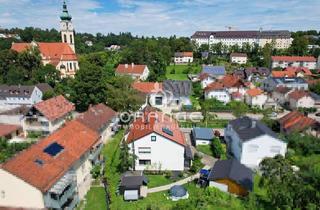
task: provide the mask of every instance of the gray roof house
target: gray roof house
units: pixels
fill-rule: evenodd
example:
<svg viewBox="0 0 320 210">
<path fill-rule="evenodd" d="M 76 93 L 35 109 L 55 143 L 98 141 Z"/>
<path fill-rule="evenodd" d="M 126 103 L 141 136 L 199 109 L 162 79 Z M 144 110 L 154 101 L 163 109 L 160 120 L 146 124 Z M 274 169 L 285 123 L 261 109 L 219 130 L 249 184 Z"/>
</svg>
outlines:
<svg viewBox="0 0 320 210">
<path fill-rule="evenodd" d="M 226 71 L 224 66 L 203 66 L 202 68 L 202 72 L 201 72 L 202 74 L 205 73 L 215 77 L 220 78 L 226 75 Z"/>
<path fill-rule="evenodd" d="M 144 197 L 145 192 L 144 192 L 148 183 L 148 179 L 143 174 L 139 175 L 135 174 L 131 174 L 127 173 L 128 174 L 124 174 L 121 178 L 120 185 L 119 184 L 120 193 L 124 195 L 124 200 L 137 200 L 142 197 Z"/>
<path fill-rule="evenodd" d="M 208 176 L 209 186 L 214 186 L 222 190 L 227 190 L 228 192 L 243 196 L 248 194 L 248 192 L 253 190 L 253 172 L 248 168 L 237 160 L 233 159 L 227 160 L 218 160 L 213 167 L 210 172 Z"/>
<path fill-rule="evenodd" d="M 163 92 L 165 93 L 167 102 L 166 103 L 168 106 L 173 108 L 180 109 L 182 106 L 191 107 L 192 105 L 190 98 L 189 98 L 192 92 L 192 82 L 190 81 L 183 81 L 169 80 L 165 80 L 163 83 Z"/>
<path fill-rule="evenodd" d="M 284 77 L 280 78 L 270 77 L 263 81 L 263 85 L 262 86 L 264 90 L 270 92 L 274 91 L 277 87 L 286 87 L 291 89 L 295 88 L 297 89 L 301 89 L 308 90 L 308 84 L 303 78 L 299 77 L 290 78 Z"/>
<path fill-rule="evenodd" d="M 258 168 L 260 163 L 264 158 L 269 157 L 273 157 L 277 155 L 285 156 L 287 148 L 287 144 L 278 138 L 277 134 L 273 131 L 267 126 L 259 120 L 253 119 L 245 116 L 234 120 L 230 121 L 228 125 L 225 129 L 224 134 L 225 140 L 227 144 L 228 153 L 238 160 L 243 164 L 251 168 Z"/>
<path fill-rule="evenodd" d="M 213 138 L 214 138 L 214 134 L 213 129 L 209 128 L 202 128 L 196 127 L 192 129 L 191 134 L 193 142 L 196 145 L 201 145 L 210 144 Z"/>
</svg>

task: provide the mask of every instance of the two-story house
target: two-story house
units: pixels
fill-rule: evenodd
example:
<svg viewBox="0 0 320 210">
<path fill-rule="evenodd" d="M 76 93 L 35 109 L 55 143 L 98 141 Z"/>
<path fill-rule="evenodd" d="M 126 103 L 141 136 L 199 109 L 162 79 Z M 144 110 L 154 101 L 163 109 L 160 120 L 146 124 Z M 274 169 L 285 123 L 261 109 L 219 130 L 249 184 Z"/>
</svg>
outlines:
<svg viewBox="0 0 320 210">
<path fill-rule="evenodd" d="M 270 92 L 274 91 L 276 88 L 280 86 L 285 87 L 292 89 L 301 89 L 308 90 L 308 83 L 303 78 L 299 77 L 291 77 L 293 78 L 283 77 L 278 78 L 274 77 L 269 77 L 263 81 L 262 87 L 264 91 Z"/>
<path fill-rule="evenodd" d="M 184 134 L 182 133 L 176 120 L 160 112 L 150 111 L 145 111 L 142 117 L 135 120 L 131 126 L 130 130 L 125 139 L 130 149 L 130 153 L 136 156 L 136 158 L 133 170 L 139 170 L 162 171 L 166 170 L 175 171 L 183 171 L 186 167 L 190 166 L 191 157 L 188 157 L 187 150 L 187 145 Z"/>
<path fill-rule="evenodd" d="M 230 121 L 224 132 L 226 141 L 228 146 L 228 152 L 232 155 L 243 164 L 251 168 L 258 168 L 260 163 L 264 158 L 269 157 L 273 157 L 280 154 L 284 157 L 287 149 L 287 144 L 278 138 L 277 134 L 260 121 L 246 117 L 242 117 L 237 119 Z"/>
<path fill-rule="evenodd" d="M 204 95 L 205 99 L 210 99 L 214 98 L 226 104 L 226 103 L 230 102 L 231 98 L 230 94 L 225 86 L 220 82 L 212 82 L 214 83 L 210 83 L 204 90 Z"/>
<path fill-rule="evenodd" d="M 117 112 L 112 109 L 104 104 L 101 103 L 93 106 L 90 106 L 88 110 L 86 112 L 82 113 L 78 116 L 76 120 L 99 133 L 104 143 L 112 136 L 113 136 L 118 129 L 118 124 L 119 120 Z"/>
<path fill-rule="evenodd" d="M 77 121 L 72 121 L 67 123 L 64 127 L 18 154 L 0 166 L 0 206 L 5 208 L 38 209 L 73 209 L 85 195 L 90 188 L 92 180 L 90 172 L 92 170 L 94 160 L 98 158 L 95 152 L 96 145 L 100 143 L 101 140 L 98 134 L 94 131 Z"/>
<path fill-rule="evenodd" d="M 39 132 L 44 135 L 48 135 L 62 126 L 65 122 L 68 117 L 71 117 L 72 113 L 75 109 L 74 105 L 61 95 L 54 97 L 49 99 L 38 103 L 31 107 L 31 108 L 28 112 L 24 117 L 23 122 L 23 129 L 26 135 L 31 132 Z"/>
<path fill-rule="evenodd" d="M 133 64 L 119 64 L 115 71 L 116 75 L 122 75 L 122 76 L 126 75 L 131 77 L 135 80 L 141 80 L 143 81 L 147 79 L 149 75 L 150 72 L 147 65 L 140 65 L 132 63 Z"/>
<path fill-rule="evenodd" d="M 261 89 L 257 88 L 252 88 L 254 89 L 249 89 L 246 93 L 245 99 L 247 104 L 253 107 L 258 107 L 262 109 L 266 103 L 268 98 L 268 97 Z"/>
<path fill-rule="evenodd" d="M 247 54 L 243 53 L 231 53 L 230 55 L 230 59 L 231 63 L 244 64 L 248 63 L 247 62 Z"/>
<path fill-rule="evenodd" d="M 295 110 L 293 109 L 304 108 L 311 108 L 315 106 L 315 101 L 308 91 L 302 90 L 294 90 L 288 94 L 288 104 L 290 109 Z"/>
<path fill-rule="evenodd" d="M 193 52 L 176 52 L 174 55 L 174 63 L 179 64 L 192 63 L 193 61 Z"/>
<path fill-rule="evenodd" d="M 291 67 L 289 66 L 296 67 L 306 67 L 310 69 L 316 69 L 317 62 L 316 58 L 315 58 L 311 56 L 272 56 L 271 59 L 271 67 L 274 68 L 280 67 L 282 68 Z"/>
</svg>

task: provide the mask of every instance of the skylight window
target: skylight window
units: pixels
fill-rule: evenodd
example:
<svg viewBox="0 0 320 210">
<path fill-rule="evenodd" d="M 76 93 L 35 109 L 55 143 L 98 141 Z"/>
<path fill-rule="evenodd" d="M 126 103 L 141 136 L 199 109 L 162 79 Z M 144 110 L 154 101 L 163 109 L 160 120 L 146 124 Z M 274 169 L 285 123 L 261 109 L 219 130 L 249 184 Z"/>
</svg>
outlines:
<svg viewBox="0 0 320 210">
<path fill-rule="evenodd" d="M 162 131 L 167 134 L 171 136 L 173 136 L 173 132 L 168 128 L 163 128 Z"/>
<path fill-rule="evenodd" d="M 44 161 L 40 159 L 37 159 L 34 161 L 37 165 L 42 166 L 44 165 Z"/>
<path fill-rule="evenodd" d="M 54 142 L 44 149 L 44 152 L 53 157 L 57 156 L 57 155 L 63 151 L 64 147 L 59 144 L 56 142 Z"/>
</svg>

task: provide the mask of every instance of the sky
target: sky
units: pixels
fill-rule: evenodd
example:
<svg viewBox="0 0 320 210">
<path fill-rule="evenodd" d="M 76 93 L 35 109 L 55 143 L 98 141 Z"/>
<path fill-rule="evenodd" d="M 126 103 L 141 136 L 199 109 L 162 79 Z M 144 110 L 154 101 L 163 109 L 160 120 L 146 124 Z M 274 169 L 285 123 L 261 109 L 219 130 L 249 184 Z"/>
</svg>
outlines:
<svg viewBox="0 0 320 210">
<path fill-rule="evenodd" d="M 173 35 L 182 36 L 191 36 L 196 30 L 228 30 L 228 27 L 232 27 L 232 30 L 269 30 L 285 29 L 290 31 L 315 29 L 320 31 L 320 0 L 67 0 L 69 12 L 72 16 L 76 31 L 94 33 L 100 32 L 104 34 L 110 33 L 129 32 L 135 35 L 143 36 L 169 36 Z M 0 0 L 0 28 L 25 27 L 30 26 L 44 28 L 54 28 L 59 29 L 59 16 L 62 10 L 62 0 Z"/>
</svg>

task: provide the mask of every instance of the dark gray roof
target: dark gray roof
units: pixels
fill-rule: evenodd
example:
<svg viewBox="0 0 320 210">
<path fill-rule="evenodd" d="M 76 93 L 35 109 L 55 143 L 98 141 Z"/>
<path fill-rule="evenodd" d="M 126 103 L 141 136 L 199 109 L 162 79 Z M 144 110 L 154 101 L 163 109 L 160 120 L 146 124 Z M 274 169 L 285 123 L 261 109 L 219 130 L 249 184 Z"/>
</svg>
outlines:
<svg viewBox="0 0 320 210">
<path fill-rule="evenodd" d="M 192 132 L 194 138 L 197 139 L 208 140 L 212 140 L 214 136 L 214 133 L 212 129 L 208 128 L 193 128 L 193 134 Z"/>
<path fill-rule="evenodd" d="M 261 121 L 249 118 L 250 117 L 245 116 L 231 121 L 229 123 L 242 141 L 247 141 L 262 135 L 269 135 L 275 138 L 277 138 L 277 134 L 264 124 Z"/>
<path fill-rule="evenodd" d="M 254 190 L 253 189 L 253 172 L 248 168 L 237 160 L 233 159 L 228 159 L 230 160 L 218 160 L 213 167 L 209 174 L 208 179 L 208 180 L 212 181 L 222 179 L 229 179 L 233 181 L 250 191 Z"/>
<path fill-rule="evenodd" d="M 294 83 L 299 84 L 308 84 L 303 78 L 299 77 L 288 78 L 286 77 L 274 78 L 276 77 L 270 77 L 270 79 L 271 79 L 277 84 L 290 84 Z"/>
<path fill-rule="evenodd" d="M 52 91 L 53 89 L 49 84 L 45 83 L 40 83 L 35 86 L 39 89 L 40 89 L 41 92 L 44 93 L 48 91 Z"/>
<path fill-rule="evenodd" d="M 182 197 L 186 195 L 187 193 L 187 191 L 183 186 L 179 185 L 174 185 L 174 186 L 170 188 L 170 193 L 169 191 L 170 196 L 178 197 Z"/>
<path fill-rule="evenodd" d="M 185 147 L 185 156 L 189 159 L 193 159 L 193 154 L 190 146 L 189 145 Z"/>
<path fill-rule="evenodd" d="M 0 113 L 0 115 L 26 115 L 30 109 L 29 107 L 25 106 L 21 106 L 17 107 L 13 109 L 7 110 Z"/>
<path fill-rule="evenodd" d="M 192 89 L 192 85 L 191 81 L 181 81 L 169 80 L 165 80 L 163 83 L 163 90 L 167 93 L 173 94 L 173 96 L 178 97 L 183 97 L 190 96 Z"/>
<path fill-rule="evenodd" d="M 317 94 L 313 92 L 310 92 L 310 96 L 316 101 L 320 101 L 320 95 Z"/>
<path fill-rule="evenodd" d="M 200 73 L 206 73 L 214 76 L 218 76 L 225 75 L 226 73 L 225 67 L 223 66 L 203 66 L 202 68 L 202 72 Z"/>
<path fill-rule="evenodd" d="M 291 37 L 291 33 L 287 30 L 274 30 L 272 31 L 197 31 L 190 37 L 193 38 L 208 38 L 212 35 L 217 38 L 289 38 Z"/>
<path fill-rule="evenodd" d="M 7 85 L 0 85 L 0 98 L 13 97 L 18 97 L 27 98 L 31 97 L 33 91 L 35 87 L 36 86 L 32 86 L 16 85 L 9 86 Z"/>
<path fill-rule="evenodd" d="M 137 186 L 146 185 L 148 182 L 147 178 L 143 175 L 141 176 L 122 176 L 120 186 L 125 187 L 132 187 Z"/>
</svg>

